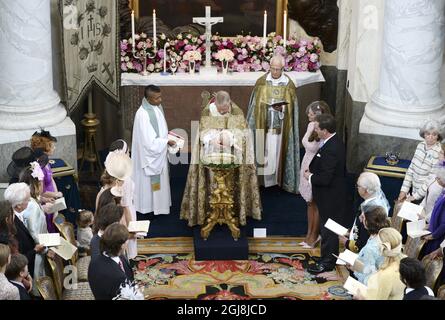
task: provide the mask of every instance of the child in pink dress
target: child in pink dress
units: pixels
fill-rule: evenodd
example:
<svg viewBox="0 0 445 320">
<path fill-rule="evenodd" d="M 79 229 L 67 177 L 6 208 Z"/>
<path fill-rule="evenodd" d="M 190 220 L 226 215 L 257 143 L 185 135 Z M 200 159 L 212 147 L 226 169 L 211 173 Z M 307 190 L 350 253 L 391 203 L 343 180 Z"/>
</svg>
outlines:
<svg viewBox="0 0 445 320">
<path fill-rule="evenodd" d="M 305 171 L 309 169 L 309 166 L 313 158 L 319 150 L 320 139 L 314 130 L 314 121 L 316 116 L 320 114 L 330 113 L 329 106 L 323 101 L 315 101 L 308 105 L 306 111 L 309 121 L 306 133 L 302 139 L 302 143 L 305 149 L 305 154 L 301 163 L 300 177 L 303 177 Z M 313 248 L 320 241 L 319 230 L 319 217 L 317 205 L 312 198 L 312 187 L 308 180 L 301 178 L 299 185 L 299 191 L 302 197 L 307 203 L 308 231 L 304 241 L 299 244 L 306 248 Z"/>
</svg>

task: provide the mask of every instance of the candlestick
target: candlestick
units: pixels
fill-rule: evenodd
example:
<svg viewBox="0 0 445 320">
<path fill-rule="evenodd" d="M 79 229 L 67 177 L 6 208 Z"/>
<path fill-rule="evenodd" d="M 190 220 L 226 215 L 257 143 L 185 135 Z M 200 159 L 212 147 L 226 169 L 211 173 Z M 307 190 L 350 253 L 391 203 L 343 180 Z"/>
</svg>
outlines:
<svg viewBox="0 0 445 320">
<path fill-rule="evenodd" d="M 93 114 L 92 103 L 93 105 L 92 100 L 92 92 L 93 88 L 91 88 L 91 90 L 88 95 L 88 114 Z"/>
<path fill-rule="evenodd" d="M 156 12 L 154 8 L 153 13 L 153 44 L 155 51 L 157 47 L 157 43 L 156 26 Z"/>
<path fill-rule="evenodd" d="M 167 73 L 166 66 L 167 57 L 167 53 L 166 49 L 169 45 L 169 44 L 167 41 L 164 45 L 164 50 L 163 67 L 163 73 L 162 71 L 161 75 L 169 75 L 169 73 Z"/>
<path fill-rule="evenodd" d="M 263 28 L 263 47 L 266 47 L 267 41 L 267 11 L 264 11 L 264 15 Z"/>
<path fill-rule="evenodd" d="M 135 28 L 134 15 L 134 11 L 132 11 L 131 16 L 131 20 L 132 36 L 132 41 L 133 51 L 137 50 L 136 49 L 135 36 Z"/>
<path fill-rule="evenodd" d="M 283 46 L 286 47 L 287 39 L 287 12 L 285 9 L 284 14 L 283 20 L 284 22 L 283 33 L 283 37 L 284 41 Z"/>
</svg>

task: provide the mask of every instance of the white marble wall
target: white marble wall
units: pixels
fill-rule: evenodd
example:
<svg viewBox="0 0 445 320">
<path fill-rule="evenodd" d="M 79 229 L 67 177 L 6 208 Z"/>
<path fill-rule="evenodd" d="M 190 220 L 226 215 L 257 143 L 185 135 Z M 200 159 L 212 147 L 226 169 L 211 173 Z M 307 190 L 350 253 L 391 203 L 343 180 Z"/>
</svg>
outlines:
<svg viewBox="0 0 445 320">
<path fill-rule="evenodd" d="M 57 93 L 53 88 L 52 52 L 50 10 L 50 0 L 18 0 L 12 1 L 0 0 L 0 107 L 0 129 L 16 130 L 52 126 L 62 122 L 66 117 L 66 110 L 60 103 L 60 99 Z"/>
<path fill-rule="evenodd" d="M 436 119 L 445 124 L 445 111 L 444 102 L 440 94 L 440 74 L 443 60 L 445 19 L 444 12 L 445 0 L 392 0 L 386 1 L 383 52 L 379 87 L 366 107 L 364 117 L 360 126 L 360 132 L 419 139 L 418 129 L 426 119 Z"/>
<path fill-rule="evenodd" d="M 349 53 L 350 37 L 351 31 L 352 9 L 352 4 L 353 0 L 338 0 L 337 5 L 339 8 L 338 31 L 337 50 L 337 70 L 348 70 Z"/>
<path fill-rule="evenodd" d="M 61 157 L 73 166 L 77 168 L 76 141 L 76 129 L 74 124 L 67 114 L 65 107 L 60 102 L 60 97 L 54 89 L 53 76 L 53 62 L 59 59 L 53 59 L 53 41 L 58 42 L 60 38 L 52 38 L 52 31 L 59 34 L 61 29 L 57 30 L 57 23 L 51 24 L 51 1 L 54 9 L 54 0 L 0 0 L 0 130 L 0 182 L 8 181 L 6 168 L 14 151 L 25 145 L 29 145 L 29 141 L 33 133 L 40 128 L 45 128 L 58 138 L 58 142 L 55 157 Z M 61 76 L 55 81 L 59 84 L 62 78 L 60 68 L 54 71 Z M 55 55 L 60 55 L 60 45 L 54 50 Z M 58 19 L 57 12 L 53 10 L 53 19 Z"/>
<path fill-rule="evenodd" d="M 353 0 L 352 3 L 347 3 L 345 10 L 346 12 L 350 11 L 352 15 L 350 27 L 348 62 L 348 81 L 349 85 L 348 90 L 353 100 L 360 102 L 368 102 L 373 92 L 378 88 L 380 71 L 383 28 L 384 4 L 384 0 Z M 347 28 L 342 25 L 339 29 Z M 352 5 L 348 10 L 350 4 Z"/>
</svg>

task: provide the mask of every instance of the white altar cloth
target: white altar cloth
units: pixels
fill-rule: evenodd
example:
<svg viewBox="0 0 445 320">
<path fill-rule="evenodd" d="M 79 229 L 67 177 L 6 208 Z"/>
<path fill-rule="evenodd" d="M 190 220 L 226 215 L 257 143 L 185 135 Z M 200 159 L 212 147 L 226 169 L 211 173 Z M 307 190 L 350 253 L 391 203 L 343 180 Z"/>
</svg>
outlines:
<svg viewBox="0 0 445 320">
<path fill-rule="evenodd" d="M 172 75 L 164 76 L 159 73 L 153 73 L 147 76 L 143 76 L 135 73 L 121 73 L 121 86 L 146 86 L 152 84 L 159 86 L 254 86 L 258 78 L 265 74 L 265 72 L 235 72 L 225 75 L 220 74 L 216 75 L 200 75 L 198 72 L 192 75 L 188 73 L 178 73 L 173 76 Z M 294 82 L 298 88 L 307 84 L 319 82 L 324 82 L 325 80 L 320 70 L 313 72 L 299 72 L 293 71 L 289 72 L 285 72 Z"/>
</svg>

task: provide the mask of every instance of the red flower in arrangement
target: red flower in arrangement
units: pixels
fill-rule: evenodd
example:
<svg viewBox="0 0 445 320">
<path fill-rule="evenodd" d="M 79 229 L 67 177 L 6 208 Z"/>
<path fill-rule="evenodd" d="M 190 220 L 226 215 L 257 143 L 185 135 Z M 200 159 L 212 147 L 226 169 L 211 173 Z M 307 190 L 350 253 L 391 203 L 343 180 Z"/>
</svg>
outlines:
<svg viewBox="0 0 445 320">
<path fill-rule="evenodd" d="M 197 266 L 202 266 L 202 268 L 198 271 L 204 272 L 208 272 L 215 271 L 219 273 L 223 273 L 228 270 L 233 272 L 240 271 L 244 271 L 244 263 L 240 263 L 236 261 L 229 260 L 225 260 L 217 261 L 212 260 L 210 261 L 195 262 L 196 267 Z"/>
<path fill-rule="evenodd" d="M 301 262 L 299 260 L 295 260 L 286 258 L 278 258 L 277 260 L 282 263 L 287 264 L 293 266 L 295 269 L 300 270 L 304 270 L 304 269 Z"/>
<path fill-rule="evenodd" d="M 160 259 L 151 259 L 144 261 L 140 261 L 137 266 L 137 267 L 139 271 L 143 271 L 148 267 L 159 262 Z"/>
<path fill-rule="evenodd" d="M 205 300 L 250 300 L 250 298 L 246 296 L 242 296 L 231 292 L 227 290 L 221 290 L 215 294 L 209 295 L 208 295 L 202 299 Z"/>
</svg>

